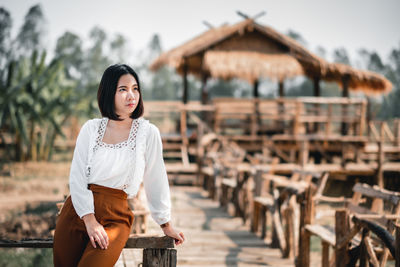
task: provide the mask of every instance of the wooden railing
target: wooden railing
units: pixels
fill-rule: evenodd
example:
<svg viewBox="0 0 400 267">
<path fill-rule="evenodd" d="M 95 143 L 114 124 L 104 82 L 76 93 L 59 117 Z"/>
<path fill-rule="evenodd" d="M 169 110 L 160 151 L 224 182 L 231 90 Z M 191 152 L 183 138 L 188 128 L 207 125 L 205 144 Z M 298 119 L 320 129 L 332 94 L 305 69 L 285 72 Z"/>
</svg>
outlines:
<svg viewBox="0 0 400 267">
<path fill-rule="evenodd" d="M 166 267 L 175 267 L 177 264 L 177 256 L 176 249 L 174 249 L 174 239 L 167 236 L 162 237 L 130 237 L 126 243 L 125 248 L 132 249 L 143 249 L 143 260 L 142 267 L 157 267 L 161 266 Z M 53 239 L 26 239 L 21 241 L 5 240 L 0 240 L 0 247 L 5 248 L 53 248 Z"/>
</svg>

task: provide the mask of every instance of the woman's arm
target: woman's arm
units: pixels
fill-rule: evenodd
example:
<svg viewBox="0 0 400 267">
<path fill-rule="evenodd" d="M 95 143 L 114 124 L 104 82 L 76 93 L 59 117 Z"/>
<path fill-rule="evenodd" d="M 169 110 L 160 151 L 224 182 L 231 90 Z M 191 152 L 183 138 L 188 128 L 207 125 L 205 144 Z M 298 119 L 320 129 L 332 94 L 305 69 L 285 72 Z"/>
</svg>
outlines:
<svg viewBox="0 0 400 267">
<path fill-rule="evenodd" d="M 87 121 L 82 127 L 77 138 L 70 170 L 69 184 L 72 202 L 77 215 L 81 218 L 85 215 L 90 213 L 94 213 L 94 207 L 93 196 L 92 192 L 88 188 L 88 179 L 86 176 L 86 167 L 88 159 L 88 152 L 90 140 L 90 121 Z"/>
<path fill-rule="evenodd" d="M 91 242 L 94 248 L 96 246 L 95 242 L 97 242 L 101 248 L 105 249 L 108 245 L 108 237 L 102 225 L 98 223 L 94 215 L 94 206 L 93 193 L 88 188 L 88 179 L 86 176 L 86 169 L 88 158 L 88 152 L 91 135 L 90 134 L 90 121 L 88 121 L 82 126 L 77 139 L 70 171 L 70 176 L 69 183 L 72 203 L 77 214 L 84 222 Z"/>
<path fill-rule="evenodd" d="M 154 220 L 161 226 L 164 233 L 176 240 L 176 244 L 181 244 L 184 240 L 183 234 L 173 228 L 170 221 L 171 206 L 170 197 L 170 193 L 167 175 L 163 158 L 161 137 L 158 128 L 152 124 L 150 124 L 146 144 L 146 152 L 145 157 L 146 165 L 143 180 L 145 190 L 151 214 Z"/>
</svg>

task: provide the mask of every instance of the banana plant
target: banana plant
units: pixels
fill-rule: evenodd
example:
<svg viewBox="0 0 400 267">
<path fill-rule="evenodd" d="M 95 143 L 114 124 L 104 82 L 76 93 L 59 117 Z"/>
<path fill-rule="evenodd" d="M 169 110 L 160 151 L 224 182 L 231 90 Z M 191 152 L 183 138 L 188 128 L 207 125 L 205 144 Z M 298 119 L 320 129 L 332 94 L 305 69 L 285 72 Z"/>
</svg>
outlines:
<svg viewBox="0 0 400 267">
<path fill-rule="evenodd" d="M 15 137 L 15 150 L 14 159 L 19 161 L 30 160 L 50 160 L 51 155 L 55 138 L 59 135 L 65 137 L 61 129 L 73 112 L 75 102 L 79 100 L 73 97 L 74 82 L 67 79 L 64 74 L 62 59 L 55 59 L 46 65 L 46 52 L 39 54 L 36 50 L 30 58 L 23 58 L 17 62 L 10 62 L 6 80 L 1 82 L 0 121 L 0 129 L 13 133 Z"/>
</svg>

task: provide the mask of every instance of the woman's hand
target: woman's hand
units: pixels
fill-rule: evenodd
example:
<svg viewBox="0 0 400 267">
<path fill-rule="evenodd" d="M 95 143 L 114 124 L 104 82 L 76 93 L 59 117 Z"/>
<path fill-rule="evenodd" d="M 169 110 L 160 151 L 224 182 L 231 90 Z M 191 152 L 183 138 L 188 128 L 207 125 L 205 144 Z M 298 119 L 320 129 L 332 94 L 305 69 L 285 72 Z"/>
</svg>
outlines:
<svg viewBox="0 0 400 267">
<path fill-rule="evenodd" d="M 172 225 L 168 222 L 162 225 L 161 224 L 162 231 L 163 229 L 164 234 L 175 239 L 175 244 L 178 245 L 182 244 L 185 240 L 184 234 L 183 233 L 178 231 L 172 227 Z"/>
<path fill-rule="evenodd" d="M 96 241 L 99 245 L 101 249 L 107 249 L 109 242 L 108 236 L 103 226 L 99 223 L 97 221 L 93 213 L 83 216 L 82 218 L 85 224 L 88 235 L 91 242 L 94 248 L 96 248 Z"/>
</svg>

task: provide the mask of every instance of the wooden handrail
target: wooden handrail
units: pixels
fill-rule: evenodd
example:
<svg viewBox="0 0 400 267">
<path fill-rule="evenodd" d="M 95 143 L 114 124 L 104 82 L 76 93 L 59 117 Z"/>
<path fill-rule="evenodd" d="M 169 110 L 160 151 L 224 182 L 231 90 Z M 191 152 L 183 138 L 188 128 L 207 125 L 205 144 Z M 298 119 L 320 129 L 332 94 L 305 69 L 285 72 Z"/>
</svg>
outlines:
<svg viewBox="0 0 400 267">
<path fill-rule="evenodd" d="M 151 236 L 141 237 L 143 236 L 133 236 L 128 239 L 126 243 L 124 248 L 135 249 L 143 249 L 143 267 L 152 267 L 161 266 L 172 267 L 176 267 L 177 258 L 177 254 L 174 248 L 174 239 L 170 237 L 166 236 L 161 237 Z M 25 239 L 17 241 L 0 239 L 0 247 L 5 248 L 53 248 L 53 239 Z"/>
</svg>

